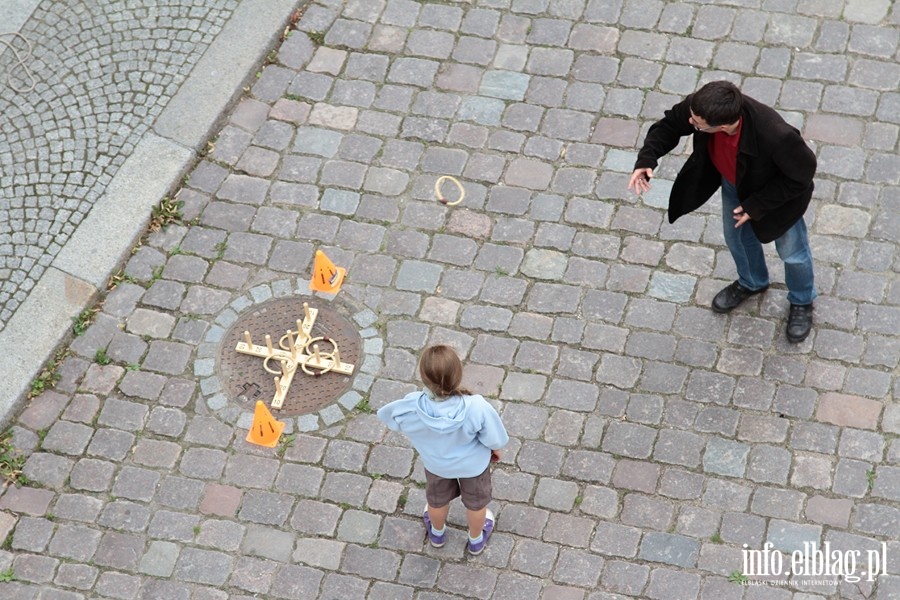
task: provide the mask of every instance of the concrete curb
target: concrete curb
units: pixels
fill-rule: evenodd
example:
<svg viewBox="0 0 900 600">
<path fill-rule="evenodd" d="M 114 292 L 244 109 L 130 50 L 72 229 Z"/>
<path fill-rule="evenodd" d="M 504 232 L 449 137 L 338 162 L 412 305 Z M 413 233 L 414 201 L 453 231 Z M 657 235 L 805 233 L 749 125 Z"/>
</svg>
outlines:
<svg viewBox="0 0 900 600">
<path fill-rule="evenodd" d="M 145 135 L 114 177 L 103 196 L 96 203 L 26 299 L 0 333 L 0 376 L 5 382 L 5 392 L 0 399 L 0 425 L 5 426 L 25 402 L 32 382 L 61 345 L 72 337 L 72 318 L 96 302 L 105 289 L 106 283 L 146 230 L 152 207 L 178 186 L 182 177 L 197 160 L 196 152 L 209 136 L 278 39 L 292 11 L 306 0 L 243 0 L 158 119 L 153 131 Z"/>
<path fill-rule="evenodd" d="M 98 291 L 104 289 L 109 276 L 145 232 L 152 209 L 170 191 L 178 185 L 180 178 L 193 162 L 195 154 L 188 149 L 148 132 L 141 140 L 110 183 L 104 194 L 96 203 L 52 263 L 57 268 L 94 286 Z"/>
<path fill-rule="evenodd" d="M 243 93 L 242 87 L 255 73 L 256 69 L 280 35 L 289 16 L 296 6 L 307 0 L 244 0 L 238 6 L 229 22 L 194 68 L 189 78 L 170 101 L 154 125 L 154 130 L 160 135 L 197 151 L 209 139 L 220 116 Z"/>
</svg>

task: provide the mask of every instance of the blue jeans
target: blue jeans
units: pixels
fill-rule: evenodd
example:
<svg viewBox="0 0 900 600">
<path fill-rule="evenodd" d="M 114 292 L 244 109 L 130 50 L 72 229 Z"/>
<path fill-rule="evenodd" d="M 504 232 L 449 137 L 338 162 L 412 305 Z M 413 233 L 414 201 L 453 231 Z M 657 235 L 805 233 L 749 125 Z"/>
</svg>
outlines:
<svg viewBox="0 0 900 600">
<path fill-rule="evenodd" d="M 738 281 L 744 287 L 750 290 L 757 290 L 769 285 L 769 276 L 762 246 L 748 222 L 738 228 L 734 228 L 733 210 L 740 205 L 735 186 L 723 178 L 722 183 L 722 216 L 725 242 L 734 260 L 739 277 Z M 785 281 L 788 291 L 787 300 L 792 304 L 804 305 L 811 304 L 817 296 L 814 285 L 813 263 L 805 223 L 802 217 L 786 232 L 774 241 L 779 257 L 784 261 Z"/>
</svg>

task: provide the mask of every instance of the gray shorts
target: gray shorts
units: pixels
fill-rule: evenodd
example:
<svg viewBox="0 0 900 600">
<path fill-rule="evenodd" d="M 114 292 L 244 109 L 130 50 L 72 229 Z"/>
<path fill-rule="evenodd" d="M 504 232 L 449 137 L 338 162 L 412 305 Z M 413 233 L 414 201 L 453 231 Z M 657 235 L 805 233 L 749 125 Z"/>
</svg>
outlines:
<svg viewBox="0 0 900 600">
<path fill-rule="evenodd" d="M 490 466 L 488 466 L 483 473 L 475 477 L 455 479 L 445 479 L 425 470 L 426 482 L 426 498 L 429 505 L 434 508 L 440 508 L 447 505 L 450 501 L 457 497 L 461 497 L 463 505 L 469 510 L 477 511 L 487 506 L 492 501 L 492 488 Z"/>
</svg>

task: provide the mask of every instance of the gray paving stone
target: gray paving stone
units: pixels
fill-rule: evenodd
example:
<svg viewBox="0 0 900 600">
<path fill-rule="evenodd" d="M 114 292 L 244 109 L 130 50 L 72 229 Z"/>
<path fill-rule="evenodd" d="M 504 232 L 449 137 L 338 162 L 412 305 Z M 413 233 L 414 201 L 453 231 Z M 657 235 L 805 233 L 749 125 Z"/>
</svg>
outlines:
<svg viewBox="0 0 900 600">
<path fill-rule="evenodd" d="M 371 483 L 370 478 L 350 473 L 328 473 L 326 477 L 323 487 L 320 494 L 323 498 L 338 502 L 344 502 L 356 506 L 362 506 Z"/>
<path fill-rule="evenodd" d="M 549 423 L 544 432 L 544 437 L 545 441 L 567 447 L 575 446 L 578 442 L 584 421 L 584 415 L 573 412 L 560 410 L 553 413 L 550 419 Z"/>
<path fill-rule="evenodd" d="M 96 580 L 99 572 L 96 568 L 85 565 L 81 565 L 61 564 L 54 579 L 54 582 L 63 586 L 83 590 L 87 590 L 91 588 Z M 63 594 L 68 592 L 59 592 Z"/>
<path fill-rule="evenodd" d="M 58 559 L 31 554 L 21 554 L 14 559 L 12 568 L 18 577 L 22 580 L 35 583 L 49 583 L 59 563 Z"/>
<path fill-rule="evenodd" d="M 873 496 L 894 500 L 900 495 L 896 491 L 896 484 L 900 476 L 900 468 L 881 465 L 876 468 L 875 473 L 875 481 L 871 492 Z"/>
<path fill-rule="evenodd" d="M 54 514 L 59 518 L 83 522 L 93 522 L 99 514 L 103 504 L 100 500 L 87 495 L 71 494 L 61 494 L 57 500 L 54 509 Z"/>
<path fill-rule="evenodd" d="M 648 458 L 652 452 L 652 448 L 657 434 L 654 429 L 642 425 L 615 421 L 609 424 L 602 448 L 605 451 L 635 458 Z"/>
<path fill-rule="evenodd" d="M 747 477 L 753 481 L 780 484 L 786 483 L 788 474 L 791 464 L 791 455 L 787 450 L 772 446 L 761 445 L 753 447 L 750 453 L 747 468 Z"/>
<path fill-rule="evenodd" d="M 562 511 L 570 510 L 574 505 L 578 491 L 578 486 L 574 483 L 548 478 L 541 478 L 538 483 L 534 497 L 534 505 L 553 510 Z"/>
<path fill-rule="evenodd" d="M 134 500 L 149 501 L 153 496 L 160 478 L 160 474 L 152 470 L 130 467 L 125 467 L 116 475 L 112 490 L 113 495 Z"/>
<path fill-rule="evenodd" d="M 673 507 L 670 502 L 635 493 L 625 494 L 621 517 L 622 522 L 629 525 L 639 526 L 664 531 L 668 529 L 673 519 Z"/>
<path fill-rule="evenodd" d="M 119 529 L 131 532 L 143 532 L 147 527 L 149 523 L 151 515 L 150 510 L 146 506 L 123 500 L 115 500 L 105 506 L 98 519 L 98 523 L 104 526 L 114 529 Z"/>
<path fill-rule="evenodd" d="M 248 554 L 280 562 L 287 562 L 291 556 L 291 552 L 294 547 L 295 537 L 293 533 L 276 528 L 258 525 L 250 525 L 241 544 L 242 552 Z"/>
<path fill-rule="evenodd" d="M 684 506 L 680 511 L 677 517 L 674 531 L 679 534 L 697 538 L 708 538 L 714 535 L 719 526 L 721 515 L 719 511 L 714 510 L 701 507 Z"/>
<path fill-rule="evenodd" d="M 94 563 L 101 566 L 106 566 L 122 570 L 133 570 L 137 568 L 139 558 L 143 552 L 144 543 L 141 537 L 135 535 L 115 532 L 106 532 L 101 539 L 97 552 L 94 556 Z"/>
<path fill-rule="evenodd" d="M 182 448 L 174 442 L 146 439 L 140 439 L 133 449 L 133 459 L 138 464 L 153 467 L 158 467 L 170 469 L 173 468 L 181 454 Z"/>
<path fill-rule="evenodd" d="M 112 598 L 132 599 L 136 597 L 142 581 L 136 576 L 126 574 L 113 571 L 104 571 L 100 576 L 97 582 L 96 591 L 101 594 L 107 595 Z"/>
<path fill-rule="evenodd" d="M 232 551 L 237 550 L 240 546 L 245 534 L 245 527 L 234 522 L 217 520 L 210 519 L 203 522 L 199 527 L 199 531 L 196 536 L 196 542 L 201 545 L 206 546 L 225 551 Z"/>
<path fill-rule="evenodd" d="M 735 433 L 739 416 L 737 412 L 731 409 L 720 407 L 702 407 L 698 412 L 694 422 L 695 427 L 698 431 L 706 433 L 717 433 L 724 436 L 733 436 Z"/>
<path fill-rule="evenodd" d="M 783 521 L 773 519 L 769 525 L 767 536 L 767 541 L 771 542 L 775 548 L 785 552 L 792 552 L 803 549 L 803 543 L 820 542 L 821 534 L 821 527 L 812 525 L 799 524 Z"/>
<path fill-rule="evenodd" d="M 868 533 L 876 535 L 896 535 L 897 527 L 897 514 L 898 509 L 892 506 L 876 504 L 857 504 L 853 523 L 855 529 Z"/>
<path fill-rule="evenodd" d="M 548 544 L 533 540 L 522 540 L 517 544 L 510 558 L 510 566 L 517 571 L 540 577 L 545 577 L 549 575 L 556 558 L 558 550 L 555 545 Z"/>
<path fill-rule="evenodd" d="M 541 407 L 515 403 L 508 403 L 502 413 L 503 422 L 508 432 L 511 435 L 528 439 L 536 439 L 540 437 L 549 416 L 547 410 Z"/>
<path fill-rule="evenodd" d="M 545 402 L 549 405 L 576 411 L 585 412 L 593 411 L 596 405 L 598 397 L 598 389 L 592 384 L 562 380 L 554 380 L 550 385 L 545 396 Z"/>
<path fill-rule="evenodd" d="M 225 468 L 224 482 L 237 484 L 243 487 L 268 488 L 274 480 L 278 469 L 278 462 L 273 459 L 261 457 L 235 455 L 228 458 Z M 184 466 L 184 461 L 182 461 L 182 469 Z"/>
<path fill-rule="evenodd" d="M 47 547 L 53 532 L 54 527 L 52 522 L 45 519 L 41 519 L 26 517 L 20 519 L 16 526 L 14 535 L 12 534 L 10 546 L 12 549 L 38 553 L 43 553 Z"/>
<path fill-rule="evenodd" d="M 293 504 L 293 496 L 285 494 L 276 494 L 259 490 L 248 490 L 244 495 L 240 510 L 237 518 L 265 525 L 282 526 L 288 518 Z"/>
<path fill-rule="evenodd" d="M 533 538 L 540 538 L 548 520 L 549 516 L 548 511 L 523 505 L 507 504 L 503 509 L 502 513 L 498 517 L 498 523 L 502 523 L 503 529 L 508 532 Z"/>
<path fill-rule="evenodd" d="M 651 532 L 644 536 L 638 557 L 648 561 L 660 562 L 681 567 L 689 568 L 695 565 L 700 552 L 700 546 L 698 542 L 687 537 L 658 532 Z"/>
<path fill-rule="evenodd" d="M 602 576 L 605 588 L 613 592 L 621 592 L 630 596 L 639 595 L 647 583 L 649 572 L 649 568 L 644 565 L 634 564 L 622 561 L 607 561 Z"/>
<path fill-rule="evenodd" d="M 234 564 L 234 559 L 226 554 L 218 552 L 192 548 L 184 548 L 181 553 L 175 566 L 174 575 L 176 579 L 189 582 L 211 585 L 221 585 L 225 583 Z"/>
<path fill-rule="evenodd" d="M 52 426 L 47 433 L 41 445 L 44 450 L 71 455 L 78 455 L 83 453 L 89 442 L 93 434 L 93 430 L 85 425 L 63 421 L 59 421 Z"/>
<path fill-rule="evenodd" d="M 654 457 L 663 462 L 691 467 L 695 467 L 700 464 L 701 454 L 706 441 L 703 437 L 690 432 L 667 429 L 663 429 L 659 432 L 654 451 Z"/>
<path fill-rule="evenodd" d="M 749 451 L 749 447 L 745 444 L 734 442 L 720 438 L 713 437 L 708 440 L 703 462 L 705 470 L 716 474 L 737 477 L 743 476 Z"/>
<path fill-rule="evenodd" d="M 174 569 L 178 554 L 179 549 L 177 545 L 171 542 L 155 541 L 150 544 L 147 551 L 141 559 L 140 566 L 140 572 L 159 577 L 167 577 L 171 575 Z"/>
<path fill-rule="evenodd" d="M 369 579 L 379 579 L 385 581 L 393 581 L 397 574 L 401 560 L 401 556 L 393 552 L 360 547 L 350 543 L 345 550 L 342 566 L 343 571 Z"/>
<path fill-rule="evenodd" d="M 638 461 L 633 461 L 622 459 L 617 463 L 612 479 L 612 485 L 617 488 L 621 488 L 645 492 L 646 493 L 654 493 L 656 489 L 659 476 L 659 467 L 655 465 Z"/>
<path fill-rule="evenodd" d="M 703 476 L 685 471 L 670 468 L 664 471 L 659 483 L 659 493 L 665 496 L 680 499 L 698 499 L 702 495 L 704 480 Z"/>
<path fill-rule="evenodd" d="M 685 573 L 671 569 L 661 568 L 652 571 L 646 593 L 648 597 L 656 599 L 684 599 L 697 598 L 700 590 L 701 580 L 700 575 Z"/>
</svg>

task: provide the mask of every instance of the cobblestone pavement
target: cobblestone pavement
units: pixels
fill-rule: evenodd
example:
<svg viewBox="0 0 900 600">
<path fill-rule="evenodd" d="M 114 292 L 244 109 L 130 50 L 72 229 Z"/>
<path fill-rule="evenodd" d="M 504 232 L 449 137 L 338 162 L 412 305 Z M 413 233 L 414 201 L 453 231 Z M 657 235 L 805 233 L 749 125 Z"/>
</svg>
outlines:
<svg viewBox="0 0 900 600">
<path fill-rule="evenodd" d="M 646 0 L 477 0 L 473 2 L 392 0 L 316 0 L 226 123 L 180 192 L 185 223 L 148 236 L 127 262 L 124 277 L 59 365 L 57 387 L 36 397 L 14 421 L 14 442 L 28 454 L 23 472 L 34 484 L 0 494 L 0 580 L 3 599 L 401 599 L 759 599 L 900 598 L 900 407 L 893 397 L 900 350 L 900 232 L 900 64 L 900 11 L 887 0 L 740 0 L 719 4 Z M 729 316 L 708 309 L 713 294 L 735 275 L 722 241 L 718 201 L 670 226 L 664 212 L 667 190 L 685 155 L 664 159 L 652 192 L 639 199 L 624 190 L 643 131 L 662 111 L 704 81 L 734 79 L 749 94 L 778 108 L 813 144 L 820 162 L 815 199 L 807 215 L 819 282 L 814 335 L 796 347 L 784 340 L 785 290 L 781 283 Z M 304 291 L 317 247 L 350 273 L 338 297 L 355 302 L 368 356 L 348 395 L 368 403 L 340 403 L 331 413 L 285 419 L 292 442 L 272 451 L 243 442 L 250 414 L 224 395 L 214 364 L 224 332 L 251 304 Z M 513 439 L 494 473 L 497 529 L 482 557 L 466 557 L 461 507 L 453 506 L 449 544 L 438 550 L 424 546 L 422 469 L 408 443 L 379 424 L 372 410 L 414 388 L 417 350 L 431 342 L 451 343 L 465 356 L 471 385 L 495 401 Z M 888 574 L 854 583 L 833 577 L 793 578 L 788 585 L 739 585 L 743 548 L 759 550 L 768 542 L 786 555 L 812 541 L 846 557 L 862 553 L 851 575 L 870 570 L 868 550 L 886 557 Z M 433 182 L 446 173 L 464 182 L 466 201 L 451 209 L 434 201 Z"/>
<path fill-rule="evenodd" d="M 30 87 L 31 82 L 8 51 L 0 68 L 4 80 L 0 93 L 0 311 L 0 330 L 8 321 L 102 193 L 123 162 L 175 92 L 237 5 L 237 0 L 161 0 L 152 6 L 112 1 L 70 0 L 66 2 L 43 0 L 20 32 L 33 47 L 25 64 L 36 80 L 34 90 L 20 95 L 12 89 Z M 22 40 L 5 36 L 20 52 L 26 49 Z"/>
</svg>

